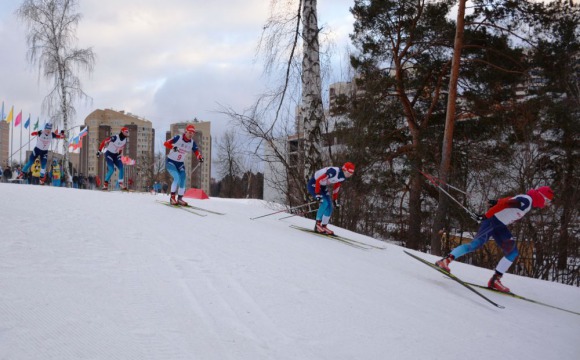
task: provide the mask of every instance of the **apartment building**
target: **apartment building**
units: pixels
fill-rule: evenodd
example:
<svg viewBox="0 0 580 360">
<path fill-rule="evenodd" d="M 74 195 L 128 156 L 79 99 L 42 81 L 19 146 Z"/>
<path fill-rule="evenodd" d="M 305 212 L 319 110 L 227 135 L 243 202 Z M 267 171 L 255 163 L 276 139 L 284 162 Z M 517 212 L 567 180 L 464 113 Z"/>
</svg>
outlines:
<svg viewBox="0 0 580 360">
<path fill-rule="evenodd" d="M 194 139 L 205 160 L 200 166 L 195 169 L 198 164 L 196 157 L 192 155 L 185 161 L 187 178 L 186 188 L 195 188 L 202 189 L 206 194 L 210 195 L 211 163 L 211 148 L 212 144 L 211 131 L 211 122 L 194 119 L 192 122 L 184 122 L 174 123 L 170 125 L 170 131 L 165 134 L 167 140 L 174 136 L 183 134 L 187 125 L 192 124 L 196 127 L 196 133 Z"/>
</svg>

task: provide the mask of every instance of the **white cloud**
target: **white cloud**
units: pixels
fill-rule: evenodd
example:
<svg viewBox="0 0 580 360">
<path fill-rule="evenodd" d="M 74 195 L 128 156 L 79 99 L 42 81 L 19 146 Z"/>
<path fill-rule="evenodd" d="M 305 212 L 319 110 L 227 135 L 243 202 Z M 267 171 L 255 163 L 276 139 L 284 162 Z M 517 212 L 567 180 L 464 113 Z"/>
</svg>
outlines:
<svg viewBox="0 0 580 360">
<path fill-rule="evenodd" d="M 263 26 L 269 14 L 270 0 L 225 0 L 217 1 L 183 0 L 81 0 L 79 10 L 82 16 L 77 32 L 79 48 L 92 47 L 96 55 L 96 66 L 91 76 L 82 76 L 84 91 L 94 99 L 91 106 L 78 103 L 75 124 L 80 125 L 89 113 L 98 108 L 110 108 L 129 111 L 152 121 L 159 134 L 163 134 L 170 122 L 193 119 L 212 121 L 212 136 L 221 137 L 227 126 L 227 120 L 215 112 L 218 103 L 228 105 L 241 111 L 250 105 L 266 86 L 260 63 L 255 61 L 255 53 Z M 40 106 L 48 88 L 46 80 L 38 80 L 37 70 L 26 63 L 25 25 L 13 15 L 22 0 L 3 0 L 0 5 L 0 38 L 2 42 L 2 59 L 0 69 L 0 101 L 5 101 L 5 107 L 23 108 L 23 112 L 44 118 Z M 335 32 L 332 37 L 339 43 L 347 37 L 352 21 L 348 8 L 352 6 L 353 1 L 339 0 L 319 0 L 319 25 Z"/>
</svg>

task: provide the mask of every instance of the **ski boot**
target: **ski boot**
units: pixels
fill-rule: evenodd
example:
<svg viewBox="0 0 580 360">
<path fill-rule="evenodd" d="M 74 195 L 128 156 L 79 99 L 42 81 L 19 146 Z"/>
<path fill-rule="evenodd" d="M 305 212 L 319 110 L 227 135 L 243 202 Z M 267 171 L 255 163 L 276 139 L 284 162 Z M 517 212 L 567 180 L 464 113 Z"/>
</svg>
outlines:
<svg viewBox="0 0 580 360">
<path fill-rule="evenodd" d="M 322 225 L 320 220 L 317 220 L 314 228 L 314 232 L 322 234 L 326 234 L 325 228 Z"/>
<path fill-rule="evenodd" d="M 501 279 L 502 275 L 496 272 L 489 281 L 488 284 L 488 288 L 498 291 L 506 293 L 510 293 L 510 289 L 505 286 L 501 283 Z"/>
<path fill-rule="evenodd" d="M 186 202 L 182 199 L 184 197 L 181 195 L 179 195 L 177 199 L 177 204 L 181 206 L 188 206 L 188 203 Z"/>
<path fill-rule="evenodd" d="M 446 257 L 442 259 L 435 262 L 435 265 L 441 269 L 449 273 L 451 273 L 449 266 L 450 263 L 454 260 L 454 256 L 450 254 Z"/>
<path fill-rule="evenodd" d="M 334 232 L 327 227 L 327 224 L 323 224 L 325 225 L 322 225 L 322 227 L 324 230 L 326 235 L 334 236 L 335 235 Z"/>
</svg>

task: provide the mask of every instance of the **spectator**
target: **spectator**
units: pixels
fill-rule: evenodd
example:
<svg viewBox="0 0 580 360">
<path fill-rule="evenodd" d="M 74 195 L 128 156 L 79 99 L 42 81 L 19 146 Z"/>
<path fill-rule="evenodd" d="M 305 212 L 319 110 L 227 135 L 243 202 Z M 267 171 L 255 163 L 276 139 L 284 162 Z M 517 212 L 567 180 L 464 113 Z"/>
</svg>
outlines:
<svg viewBox="0 0 580 360">
<path fill-rule="evenodd" d="M 88 181 L 88 185 L 90 190 L 94 190 L 95 188 L 95 177 L 91 174 L 90 173 L 87 179 Z"/>
<path fill-rule="evenodd" d="M 29 183 L 33 185 L 39 185 L 40 183 L 41 169 L 41 162 L 39 158 L 36 158 L 33 163 L 31 167 L 31 175 L 29 178 Z"/>
<path fill-rule="evenodd" d="M 72 182 L 73 180 L 73 188 L 78 188 L 79 186 L 79 179 L 78 175 L 75 174 L 73 177 Z"/>
<path fill-rule="evenodd" d="M 86 189 L 86 180 L 85 176 L 81 173 L 78 175 L 79 189 Z"/>
<path fill-rule="evenodd" d="M 61 169 L 56 160 L 53 160 L 52 164 L 51 173 L 52 185 L 56 187 L 60 187 L 61 185 Z"/>
<path fill-rule="evenodd" d="M 12 177 L 13 175 L 10 166 L 6 166 L 6 168 L 3 172 L 3 176 L 4 182 L 8 182 Z"/>
</svg>

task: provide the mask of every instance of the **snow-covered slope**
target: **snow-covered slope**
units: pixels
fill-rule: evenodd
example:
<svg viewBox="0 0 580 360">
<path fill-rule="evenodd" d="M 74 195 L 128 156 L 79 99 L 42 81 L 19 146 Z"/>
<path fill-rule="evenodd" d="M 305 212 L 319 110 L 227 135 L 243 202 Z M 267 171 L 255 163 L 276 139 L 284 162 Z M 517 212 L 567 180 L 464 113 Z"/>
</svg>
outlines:
<svg viewBox="0 0 580 360">
<path fill-rule="evenodd" d="M 260 201 L 217 199 L 189 201 L 194 205 L 222 213 L 203 217 L 156 203 L 168 197 L 147 194 L 92 191 L 7 184 L 0 184 L 0 360 L 89 359 L 153 359 L 157 360 L 198 359 L 335 359 L 580 359 L 580 316 L 482 290 L 506 309 L 497 309 L 466 289 L 404 254 L 400 248 L 334 227 L 339 234 L 386 249 L 363 250 L 288 227 L 292 224 L 311 227 L 312 221 L 295 217 L 278 221 L 284 214 L 253 220 L 249 219 L 273 211 Z M 580 313 L 580 288 L 509 275 L 502 282 L 522 295 Z M 492 272 L 455 262 L 453 272 L 465 280 L 484 284 Z M 417 253 L 433 261 L 435 257 Z"/>
</svg>

